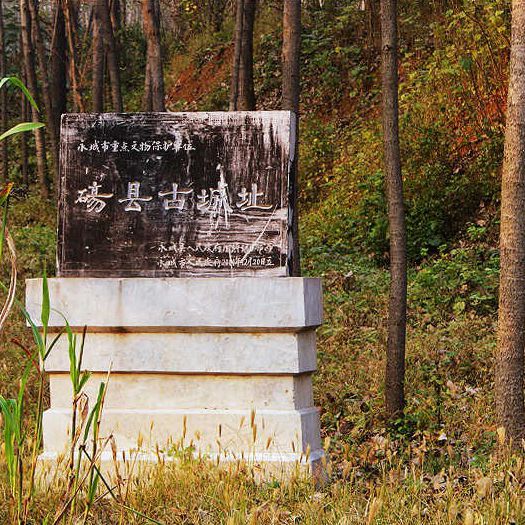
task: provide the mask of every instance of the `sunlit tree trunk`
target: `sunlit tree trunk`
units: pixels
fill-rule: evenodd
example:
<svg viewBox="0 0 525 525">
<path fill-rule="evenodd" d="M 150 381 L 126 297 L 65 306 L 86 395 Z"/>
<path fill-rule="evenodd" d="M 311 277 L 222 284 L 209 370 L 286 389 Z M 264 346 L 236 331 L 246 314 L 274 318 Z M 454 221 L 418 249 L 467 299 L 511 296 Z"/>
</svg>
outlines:
<svg viewBox="0 0 525 525">
<path fill-rule="evenodd" d="M 147 68 L 146 77 L 145 96 L 148 95 L 147 104 L 154 111 L 165 111 L 163 70 L 161 47 L 160 22 L 160 7 L 157 0 L 142 0 L 142 9 L 144 28 L 147 44 Z"/>
<path fill-rule="evenodd" d="M 296 136 L 299 137 L 299 117 L 300 81 L 300 52 L 301 30 L 301 0 L 286 0 L 283 6 L 283 38 L 282 61 L 282 109 L 293 111 L 297 117 L 296 124 Z M 291 207 L 292 213 L 292 266 L 289 272 L 295 276 L 300 275 L 300 258 L 298 232 L 297 198 L 298 184 L 298 141 L 297 141 L 292 168 L 292 181 L 291 194 L 293 203 Z"/>
<path fill-rule="evenodd" d="M 384 159 L 387 195 L 390 244 L 390 273 L 391 277 L 388 316 L 387 358 L 385 380 L 385 404 L 387 417 L 392 418 L 401 414 L 404 407 L 405 344 L 406 334 L 407 277 L 406 234 L 399 138 L 398 91 L 397 26 L 397 0 L 381 0 L 382 68 L 383 110 Z"/>
<path fill-rule="evenodd" d="M 29 9 L 27 0 L 20 0 L 20 16 L 23 54 L 24 58 L 24 67 L 26 75 L 28 89 L 38 102 L 38 89 L 33 47 L 31 36 L 30 19 Z M 49 198 L 49 188 L 46 170 L 46 151 L 44 133 L 42 127 L 34 131 L 35 137 L 37 168 L 38 179 L 41 193 L 44 198 Z M 32 121 L 39 121 L 39 113 L 35 108 L 31 107 Z"/>
<path fill-rule="evenodd" d="M 505 146 L 502 179 L 500 242 L 500 279 L 499 302 L 498 337 L 495 364 L 495 386 L 496 406 L 498 422 L 505 430 L 507 437 L 517 449 L 525 435 L 524 368 L 525 334 L 525 0 L 512 0 L 512 27 L 510 69 L 505 140 Z"/>
</svg>

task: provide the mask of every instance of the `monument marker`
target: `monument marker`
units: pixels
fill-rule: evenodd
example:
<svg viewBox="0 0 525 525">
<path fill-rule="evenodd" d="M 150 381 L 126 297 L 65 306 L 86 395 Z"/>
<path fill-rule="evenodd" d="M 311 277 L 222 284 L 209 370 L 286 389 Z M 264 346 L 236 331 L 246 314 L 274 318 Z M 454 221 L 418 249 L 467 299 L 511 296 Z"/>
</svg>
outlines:
<svg viewBox="0 0 525 525">
<path fill-rule="evenodd" d="M 295 116 L 289 112 L 230 113 L 94 114 L 64 114 L 62 125 L 58 272 L 60 276 L 129 276 L 158 277 L 253 275 L 284 276 L 289 274 L 290 261 L 288 197 L 290 165 L 295 146 Z"/>
<path fill-rule="evenodd" d="M 65 114 L 62 121 L 58 264 L 58 277 L 48 281 L 52 309 L 49 321 L 49 332 L 59 332 L 67 321 L 77 335 L 87 326 L 83 364 L 92 374 L 85 389 L 92 405 L 108 370 L 112 370 L 102 416 L 101 436 L 114 435 L 120 459 L 138 453 L 140 461 L 157 461 L 159 452 L 168 455 L 174 446 L 191 447 L 198 453 L 224 461 L 242 458 L 258 466 L 263 478 L 288 473 L 299 463 L 319 475 L 324 455 L 320 440 L 319 413 L 313 405 L 311 375 L 316 369 L 316 328 L 322 321 L 321 288 L 319 279 L 290 277 L 293 209 L 289 200 L 295 148 L 295 118 L 291 112 L 234 112 L 226 113 Z M 71 398 L 67 341 L 62 338 L 44 363 L 50 379 L 50 407 L 44 414 L 43 431 L 44 450 L 40 461 L 57 461 L 70 442 Z M 41 316 L 42 280 L 29 279 L 26 288 L 27 309 L 35 323 Z M 106 450 L 101 458 L 111 464 L 112 452 Z"/>
</svg>

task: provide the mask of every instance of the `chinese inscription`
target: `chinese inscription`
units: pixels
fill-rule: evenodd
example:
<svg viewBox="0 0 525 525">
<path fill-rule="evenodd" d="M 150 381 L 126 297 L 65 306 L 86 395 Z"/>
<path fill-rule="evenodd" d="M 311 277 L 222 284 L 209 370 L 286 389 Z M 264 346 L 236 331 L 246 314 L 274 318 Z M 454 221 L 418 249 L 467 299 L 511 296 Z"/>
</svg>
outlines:
<svg viewBox="0 0 525 525">
<path fill-rule="evenodd" d="M 287 275 L 290 262 L 288 182 L 294 151 L 294 116 L 289 112 L 136 114 L 122 115 L 65 114 L 62 124 L 59 247 L 59 274 L 74 276 L 174 276 Z"/>
</svg>

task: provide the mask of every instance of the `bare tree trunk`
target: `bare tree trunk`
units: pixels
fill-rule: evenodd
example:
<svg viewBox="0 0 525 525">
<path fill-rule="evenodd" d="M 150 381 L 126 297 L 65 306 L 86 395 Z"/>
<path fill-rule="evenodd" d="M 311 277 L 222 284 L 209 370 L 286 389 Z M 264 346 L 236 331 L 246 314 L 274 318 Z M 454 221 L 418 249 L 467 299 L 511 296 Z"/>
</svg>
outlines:
<svg viewBox="0 0 525 525">
<path fill-rule="evenodd" d="M 282 84 L 282 109 L 293 111 L 296 116 L 296 137 L 299 138 L 299 111 L 300 89 L 300 54 L 301 32 L 301 0 L 289 0 L 284 2 L 283 13 Z M 300 276 L 300 255 L 298 233 L 297 195 L 298 191 L 298 141 L 297 139 L 291 176 L 292 182 L 291 186 L 292 216 L 292 266 L 290 270 L 291 275 Z"/>
<path fill-rule="evenodd" d="M 242 39 L 238 82 L 239 86 L 238 99 L 238 109 L 244 111 L 256 110 L 256 104 L 253 79 L 253 33 L 255 18 L 256 4 L 256 0 L 244 0 L 244 9 L 242 31 Z"/>
<path fill-rule="evenodd" d="M 69 53 L 69 78 L 72 89 L 74 110 L 77 112 L 84 112 L 85 108 L 82 95 L 80 91 L 78 76 L 76 40 L 76 10 L 71 0 L 61 0 L 63 3 L 63 10 L 65 18 L 67 38 Z"/>
<path fill-rule="evenodd" d="M 67 111 L 67 43 L 64 12 L 60 0 L 55 0 L 54 5 L 54 17 L 53 32 L 51 46 L 50 69 L 50 85 L 53 109 L 53 117 L 55 125 L 56 141 L 58 145 L 59 141 L 61 115 Z"/>
<path fill-rule="evenodd" d="M 230 90 L 230 96 L 229 111 L 236 111 L 238 108 L 239 82 L 239 74 L 242 44 L 244 4 L 244 0 L 237 0 L 236 7 L 236 17 L 234 41 L 234 54 L 231 77 Z"/>
<path fill-rule="evenodd" d="M 120 28 L 121 24 L 121 5 L 119 0 L 109 0 L 110 4 L 110 10 L 111 22 L 115 37 L 117 40 L 117 36 L 116 34 Z"/>
<path fill-rule="evenodd" d="M 381 0 L 382 68 L 384 155 L 388 209 L 390 244 L 390 266 L 391 282 L 390 286 L 386 375 L 385 380 L 385 400 L 387 417 L 392 418 L 401 414 L 404 407 L 404 390 L 407 284 L 406 235 L 399 138 L 397 32 L 397 0 Z"/>
<path fill-rule="evenodd" d="M 153 111 L 152 89 L 151 70 L 151 66 L 148 60 L 146 63 L 145 82 L 144 86 L 143 105 L 143 110 L 147 112 Z"/>
<path fill-rule="evenodd" d="M 3 2 L 0 0 L 0 78 L 4 78 L 6 75 L 6 60 L 5 37 L 3 10 Z M 7 114 L 7 93 L 6 89 L 2 89 L 0 93 L 1 128 L 1 132 L 4 132 L 7 128 L 8 121 Z M 1 144 L 2 167 L 1 180 L 5 183 L 8 179 L 9 173 L 7 144 L 7 140 L 3 140 Z"/>
<path fill-rule="evenodd" d="M 104 74 L 105 68 L 104 45 L 101 33 L 100 23 L 97 17 L 93 16 L 93 40 L 92 83 L 92 96 L 93 112 L 104 112 Z"/>
<path fill-rule="evenodd" d="M 21 147 L 21 171 L 22 179 L 26 187 L 28 188 L 30 184 L 29 175 L 28 158 L 29 154 L 28 147 L 28 133 L 21 133 L 19 136 Z M 20 92 L 20 113 L 22 122 L 26 122 L 30 120 L 29 113 L 28 103 L 24 94 Z M 25 70 L 23 48 L 22 35 L 19 33 L 19 42 L 20 54 L 19 61 L 22 65 L 21 70 L 21 78 L 23 83 L 27 86 L 27 78 Z"/>
<path fill-rule="evenodd" d="M 118 112 L 122 112 L 123 108 L 120 79 L 120 73 L 118 59 L 118 53 L 109 11 L 107 0 L 95 0 L 95 18 L 97 18 L 101 29 L 107 61 L 108 70 L 111 86 L 112 103 L 114 111 Z"/>
<path fill-rule="evenodd" d="M 58 182 L 58 143 L 57 141 L 58 133 L 55 127 L 55 121 L 50 87 L 47 72 L 47 66 L 46 53 L 42 36 L 38 10 L 35 0 L 27 0 L 30 14 L 32 30 L 36 47 L 36 53 L 40 75 L 44 104 L 44 109 L 46 117 L 51 147 L 51 153 L 53 165 L 54 180 Z"/>
<path fill-rule="evenodd" d="M 512 0 L 512 30 L 509 87 L 502 182 L 500 243 L 501 262 L 500 267 L 499 315 L 498 324 L 498 341 L 496 353 L 495 382 L 496 405 L 498 424 L 505 429 L 507 437 L 515 448 L 521 446 L 521 441 L 525 436 L 524 368 L 525 328 L 525 0 Z"/>
<path fill-rule="evenodd" d="M 153 111 L 165 111 L 163 70 L 161 48 L 160 21 L 160 7 L 157 0 L 142 0 L 142 10 L 144 25 L 144 29 L 147 42 L 147 66 L 146 83 L 149 84 L 149 91 L 151 95 L 151 105 Z M 145 93 L 148 92 L 148 85 L 146 85 Z"/>
<path fill-rule="evenodd" d="M 298 114 L 299 110 L 300 74 L 300 51 L 301 29 L 301 0 L 289 0 L 284 2 L 283 29 L 283 63 L 282 86 L 282 108 L 293 111 Z"/>
<path fill-rule="evenodd" d="M 22 44 L 24 59 L 24 66 L 26 74 L 28 88 L 35 100 L 38 101 L 38 89 L 30 27 L 30 18 L 27 0 L 20 0 L 20 14 L 21 26 Z M 46 200 L 49 196 L 49 188 L 46 170 L 46 151 L 44 133 L 42 127 L 34 131 L 35 137 L 37 167 L 37 171 L 41 194 Z M 39 121 L 39 113 L 35 108 L 31 107 L 32 120 L 36 122 Z"/>
</svg>

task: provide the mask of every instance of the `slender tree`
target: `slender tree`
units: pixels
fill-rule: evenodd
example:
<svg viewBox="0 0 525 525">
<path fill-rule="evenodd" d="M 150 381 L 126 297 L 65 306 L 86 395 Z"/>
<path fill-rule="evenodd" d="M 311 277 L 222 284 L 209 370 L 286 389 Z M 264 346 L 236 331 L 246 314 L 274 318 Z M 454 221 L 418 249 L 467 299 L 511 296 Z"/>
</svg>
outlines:
<svg viewBox="0 0 525 525">
<path fill-rule="evenodd" d="M 407 272 L 406 247 L 406 235 L 399 137 L 398 92 L 397 25 L 397 0 L 381 0 L 382 69 L 384 155 L 384 164 L 386 179 L 390 244 L 390 273 L 391 277 L 388 318 L 387 358 L 385 380 L 385 401 L 387 417 L 392 418 L 401 413 L 404 407 L 405 344 L 406 334 Z"/>
<path fill-rule="evenodd" d="M 36 101 L 38 101 L 38 90 L 36 70 L 35 65 L 33 44 L 31 36 L 31 21 L 29 11 L 28 0 L 20 0 L 20 13 L 22 44 L 24 62 L 24 66 L 28 88 Z M 37 168 L 38 179 L 41 193 L 44 198 L 48 198 L 49 194 L 49 185 L 47 177 L 46 162 L 46 149 L 44 133 L 42 127 L 34 131 L 35 137 Z M 39 121 L 39 114 L 37 110 L 31 106 L 32 121 Z"/>
<path fill-rule="evenodd" d="M 69 65 L 69 79 L 73 95 L 73 106 L 75 111 L 80 112 L 84 112 L 85 110 L 83 98 L 81 92 L 78 72 L 77 41 L 77 33 L 76 29 L 77 25 L 77 11 L 76 6 L 73 0 L 59 0 L 62 2 L 65 21 L 67 39 L 69 55 L 68 59 Z"/>
<path fill-rule="evenodd" d="M 296 118 L 296 137 L 299 137 L 299 118 L 300 80 L 300 52 L 301 30 L 301 0 L 286 0 L 283 7 L 283 38 L 282 61 L 282 109 L 294 111 Z M 300 275 L 300 258 L 298 232 L 297 197 L 298 183 L 297 179 L 298 167 L 298 142 L 297 140 L 292 168 L 292 186 L 291 190 L 293 203 L 292 208 L 292 263 L 291 274 L 296 276 Z"/>
<path fill-rule="evenodd" d="M 284 2 L 283 17 L 283 63 L 282 86 L 282 105 L 283 109 L 291 110 L 298 114 L 299 110 L 299 87 L 301 24 L 301 0 L 289 0 Z"/>
<path fill-rule="evenodd" d="M 104 80 L 105 60 L 104 45 L 101 32 L 99 17 L 93 16 L 93 35 L 92 50 L 93 54 L 92 65 L 92 104 L 93 112 L 104 112 Z"/>
<path fill-rule="evenodd" d="M 55 123 L 56 141 L 59 144 L 60 125 L 61 115 L 67 111 L 67 41 L 64 12 L 60 0 L 54 0 L 53 23 L 53 29 L 51 41 L 50 62 L 50 86 L 52 101 L 53 118 Z"/>
<path fill-rule="evenodd" d="M 142 0 L 142 8 L 144 28 L 147 44 L 147 64 L 145 92 L 145 102 L 146 110 L 161 111 L 165 111 L 164 87 L 162 57 L 161 48 L 160 21 L 160 6 L 157 0 Z"/>
<path fill-rule="evenodd" d="M 500 240 L 500 276 L 498 338 L 495 363 L 495 392 L 498 423 L 505 429 L 506 435 L 515 448 L 521 446 L 521 441 L 525 436 L 524 368 L 525 328 L 525 0 L 512 0 L 512 26 L 510 68 L 502 184 Z"/>
<path fill-rule="evenodd" d="M 242 42 L 244 6 L 244 0 L 237 0 L 236 5 L 236 15 L 234 39 L 234 53 L 230 86 L 230 96 L 229 111 L 236 111 L 238 108 L 239 82 L 239 72 L 241 56 Z"/>
<path fill-rule="evenodd" d="M 41 28 L 38 7 L 36 0 L 27 0 L 30 14 L 33 39 L 36 49 L 36 55 L 41 84 L 41 91 L 44 102 L 44 108 L 49 134 L 51 154 L 53 163 L 53 171 L 55 175 L 55 180 L 58 180 L 58 132 L 55 128 L 55 116 L 53 110 L 53 105 L 50 85 L 48 77 L 47 56 L 44 44 Z"/>
<path fill-rule="evenodd" d="M 241 49 L 239 65 L 238 88 L 238 109 L 247 111 L 256 109 L 256 104 L 253 77 L 253 34 L 255 18 L 256 4 L 256 0 L 244 0 L 243 5 L 243 17 L 241 43 Z"/>
<path fill-rule="evenodd" d="M 122 112 L 123 110 L 118 53 L 114 31 L 112 26 L 109 8 L 107 0 L 95 0 L 95 17 L 100 25 L 106 55 L 108 72 L 111 85 L 111 94 L 113 109 L 117 112 Z"/>
<path fill-rule="evenodd" d="M 5 77 L 7 73 L 6 64 L 6 51 L 5 47 L 6 43 L 5 38 L 4 24 L 3 7 L 3 1 L 0 0 L 0 78 Z M 0 102 L 1 120 L 0 118 L 2 132 L 7 129 L 7 93 L 5 89 L 2 89 L 0 93 Z M 8 159 L 7 142 L 5 139 L 1 144 L 2 169 L 1 180 L 7 181 L 8 177 Z"/>
</svg>

